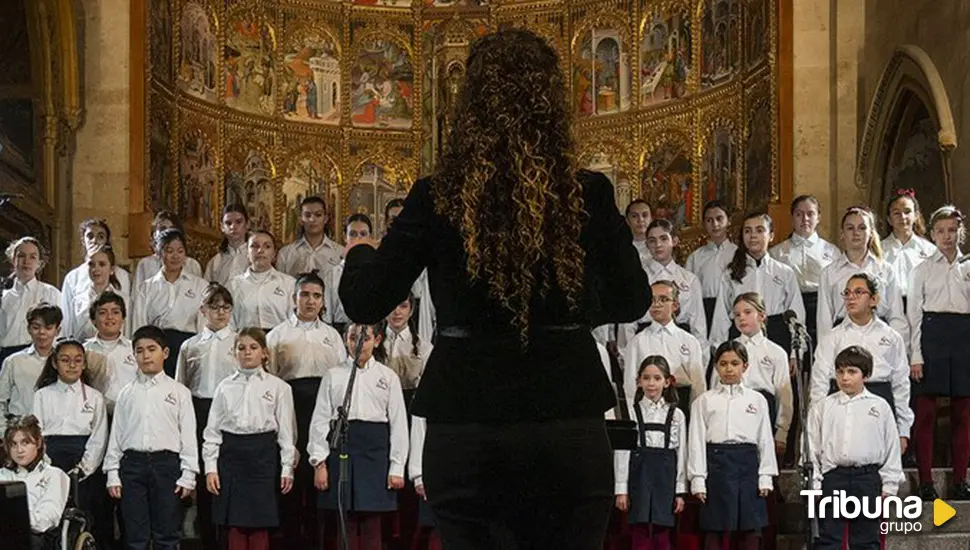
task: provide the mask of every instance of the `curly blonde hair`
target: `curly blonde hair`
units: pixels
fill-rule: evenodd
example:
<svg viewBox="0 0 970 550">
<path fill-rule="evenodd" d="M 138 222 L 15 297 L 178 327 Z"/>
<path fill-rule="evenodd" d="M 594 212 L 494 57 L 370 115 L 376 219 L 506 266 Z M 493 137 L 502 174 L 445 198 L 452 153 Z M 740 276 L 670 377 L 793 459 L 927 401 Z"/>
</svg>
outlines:
<svg viewBox="0 0 970 550">
<path fill-rule="evenodd" d="M 456 101 L 450 137 L 433 178 L 436 210 L 459 228 L 467 255 L 467 272 L 472 280 L 486 279 L 490 296 L 513 314 L 512 322 L 526 345 L 530 320 L 529 305 L 536 291 L 544 297 L 554 283 L 563 291 L 570 307 L 576 310 L 582 293 L 585 253 L 578 242 L 585 214 L 582 189 L 574 165 L 574 146 L 565 92 L 567 87 L 556 52 L 543 39 L 526 30 L 506 29 L 481 37 L 472 45 L 467 65 L 467 74 Z"/>
</svg>

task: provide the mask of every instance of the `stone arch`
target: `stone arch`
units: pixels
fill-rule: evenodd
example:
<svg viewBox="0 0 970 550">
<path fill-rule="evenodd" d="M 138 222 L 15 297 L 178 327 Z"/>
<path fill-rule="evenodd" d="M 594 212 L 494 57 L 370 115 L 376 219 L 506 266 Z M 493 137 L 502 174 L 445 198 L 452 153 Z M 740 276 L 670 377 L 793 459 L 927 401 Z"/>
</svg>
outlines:
<svg viewBox="0 0 970 550">
<path fill-rule="evenodd" d="M 949 99 L 941 77 L 932 60 L 921 48 L 911 45 L 902 45 L 897 48 L 882 74 L 868 112 L 857 169 L 856 184 L 862 189 L 867 189 L 872 205 L 881 205 L 895 188 L 915 188 L 920 196 L 926 198 L 923 205 L 930 207 L 952 200 L 952 180 L 950 166 L 950 154 L 957 146 L 957 136 Z"/>
</svg>

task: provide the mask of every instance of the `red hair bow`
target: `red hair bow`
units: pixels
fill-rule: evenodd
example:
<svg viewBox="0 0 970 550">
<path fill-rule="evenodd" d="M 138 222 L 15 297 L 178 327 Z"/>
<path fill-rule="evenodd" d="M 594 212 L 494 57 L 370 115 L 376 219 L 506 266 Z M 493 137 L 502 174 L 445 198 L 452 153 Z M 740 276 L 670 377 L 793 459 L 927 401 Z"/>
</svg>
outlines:
<svg viewBox="0 0 970 550">
<path fill-rule="evenodd" d="M 916 198 L 916 193 L 914 189 L 911 188 L 907 189 L 896 189 L 896 196 L 906 196 L 912 198 Z"/>
</svg>

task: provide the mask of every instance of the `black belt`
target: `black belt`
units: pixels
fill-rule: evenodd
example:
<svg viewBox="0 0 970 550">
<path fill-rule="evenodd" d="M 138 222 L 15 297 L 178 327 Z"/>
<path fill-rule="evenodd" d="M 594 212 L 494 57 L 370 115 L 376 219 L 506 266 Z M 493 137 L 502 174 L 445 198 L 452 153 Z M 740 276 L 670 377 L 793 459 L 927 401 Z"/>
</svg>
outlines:
<svg viewBox="0 0 970 550">
<path fill-rule="evenodd" d="M 452 326 L 438 327 L 437 335 L 443 337 L 457 339 L 467 339 L 476 336 L 515 338 L 518 335 L 505 332 L 486 332 L 481 330 L 477 330 L 470 326 L 461 326 L 456 325 Z M 565 325 L 545 325 L 531 326 L 528 330 L 539 332 L 564 333 L 584 330 L 590 331 L 590 326 L 579 324 L 569 324 Z"/>
</svg>

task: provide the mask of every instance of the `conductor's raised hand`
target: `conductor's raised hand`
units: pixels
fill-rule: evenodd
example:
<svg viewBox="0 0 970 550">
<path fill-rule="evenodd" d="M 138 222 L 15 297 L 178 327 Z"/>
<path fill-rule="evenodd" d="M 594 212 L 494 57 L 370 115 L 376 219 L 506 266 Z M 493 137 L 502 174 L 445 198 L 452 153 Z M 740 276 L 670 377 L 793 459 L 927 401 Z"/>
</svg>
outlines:
<svg viewBox="0 0 970 550">
<path fill-rule="evenodd" d="M 380 241 L 368 236 L 368 237 L 349 239 L 343 250 L 343 257 L 346 258 L 350 250 L 359 245 L 366 245 L 376 249 L 380 246 Z"/>
<path fill-rule="evenodd" d="M 615 506 L 618 510 L 626 512 L 629 508 L 629 496 L 625 494 L 616 495 L 615 500 Z"/>
<path fill-rule="evenodd" d="M 696 498 L 701 502 L 706 504 L 706 493 L 694 493 L 695 498 Z"/>
<path fill-rule="evenodd" d="M 291 490 L 293 486 L 293 477 L 281 477 L 281 493 L 284 495 L 288 494 Z"/>
<path fill-rule="evenodd" d="M 209 492 L 214 495 L 218 495 L 221 488 L 220 479 L 218 473 L 208 473 L 206 476 L 206 487 Z"/>
<path fill-rule="evenodd" d="M 110 496 L 115 499 L 121 499 L 121 488 L 120 484 L 115 486 L 109 486 L 107 489 Z"/>
<path fill-rule="evenodd" d="M 404 488 L 404 479 L 402 476 L 388 475 L 388 489 L 393 490 L 400 490 Z"/>
<path fill-rule="evenodd" d="M 316 466 L 314 477 L 314 484 L 317 489 L 321 491 L 327 491 L 329 487 L 329 481 L 327 468 L 324 462 Z"/>
</svg>

